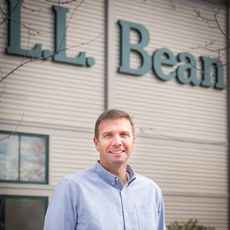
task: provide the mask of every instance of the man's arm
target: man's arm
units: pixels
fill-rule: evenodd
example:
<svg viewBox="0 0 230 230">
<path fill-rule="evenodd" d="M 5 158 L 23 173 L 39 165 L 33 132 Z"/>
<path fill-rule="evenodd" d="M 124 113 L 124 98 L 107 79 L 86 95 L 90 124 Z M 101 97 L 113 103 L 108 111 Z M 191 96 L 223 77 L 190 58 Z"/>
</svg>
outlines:
<svg viewBox="0 0 230 230">
<path fill-rule="evenodd" d="M 69 181 L 65 179 L 62 179 L 55 189 L 50 202 L 46 213 L 44 226 L 44 230 L 75 230 L 77 222 L 77 195 L 75 190 Z"/>
<path fill-rule="evenodd" d="M 159 218 L 157 230 L 166 230 L 165 218 L 165 214 L 164 205 L 162 194 L 161 195 L 160 200 L 158 206 L 158 216 Z"/>
</svg>

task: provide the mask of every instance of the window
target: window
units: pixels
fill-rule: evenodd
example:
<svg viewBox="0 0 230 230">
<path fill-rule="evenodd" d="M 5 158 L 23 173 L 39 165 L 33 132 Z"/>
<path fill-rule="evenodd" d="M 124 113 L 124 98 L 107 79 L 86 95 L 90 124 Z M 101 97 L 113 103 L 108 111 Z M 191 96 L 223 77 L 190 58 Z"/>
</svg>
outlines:
<svg viewBox="0 0 230 230">
<path fill-rule="evenodd" d="M 46 197 L 19 196 L 0 196 L 0 230 L 42 230 L 43 228 L 44 218 L 48 202 L 48 198 Z"/>
<path fill-rule="evenodd" d="M 40 135 L 20 133 L 0 132 L 0 181 L 7 182 L 12 182 L 35 183 L 48 183 L 48 135 Z"/>
</svg>

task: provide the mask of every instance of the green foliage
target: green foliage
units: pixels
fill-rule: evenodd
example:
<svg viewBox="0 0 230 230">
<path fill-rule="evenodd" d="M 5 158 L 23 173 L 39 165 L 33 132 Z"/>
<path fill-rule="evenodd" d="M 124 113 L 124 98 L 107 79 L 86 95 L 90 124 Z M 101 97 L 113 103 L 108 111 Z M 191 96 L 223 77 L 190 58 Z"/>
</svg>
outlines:
<svg viewBox="0 0 230 230">
<path fill-rule="evenodd" d="M 211 227 L 207 227 L 202 225 L 198 223 L 198 220 L 189 219 L 187 222 L 180 222 L 176 221 L 172 223 L 169 225 L 167 225 L 167 230 L 215 230 L 215 228 Z"/>
</svg>

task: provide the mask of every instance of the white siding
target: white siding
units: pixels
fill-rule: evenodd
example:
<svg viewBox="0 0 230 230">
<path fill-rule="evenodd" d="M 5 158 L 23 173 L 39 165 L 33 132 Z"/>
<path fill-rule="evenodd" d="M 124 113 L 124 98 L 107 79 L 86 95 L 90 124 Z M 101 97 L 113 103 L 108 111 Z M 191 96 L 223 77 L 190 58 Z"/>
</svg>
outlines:
<svg viewBox="0 0 230 230">
<path fill-rule="evenodd" d="M 68 25 L 66 38 L 67 42 L 67 55 L 73 57 L 77 55 L 81 51 L 85 51 L 87 55 L 95 58 L 96 62 L 95 66 L 90 68 L 73 65 L 54 62 L 50 60 L 36 60 L 23 66 L 1 84 L 2 89 L 4 92 L 1 97 L 1 119 L 9 119 L 18 120 L 23 114 L 23 122 L 61 124 L 69 126 L 76 126 L 91 127 L 96 117 L 104 108 L 104 54 L 105 50 L 104 43 L 105 30 L 104 25 L 104 1 L 93 1 L 84 1 L 78 8 L 79 2 L 63 5 L 70 8 L 67 18 Z M 36 43 L 42 43 L 42 49 L 48 49 L 52 51 L 54 46 L 54 16 L 52 10 L 52 4 L 45 1 L 33 1 L 29 0 L 25 2 L 26 8 L 22 8 L 22 16 L 21 47 L 25 49 L 31 49 Z M 14 57 L 4 54 L 6 46 L 7 35 L 6 26 L 0 26 L 1 34 L 0 52 L 1 76 L 3 76 L 22 62 L 30 60 L 29 58 L 18 57 Z M 23 25 L 32 28 L 32 35 L 28 35 L 28 31 Z M 36 34 L 34 30 L 39 32 Z"/>
<path fill-rule="evenodd" d="M 18 56 L 4 54 L 7 46 L 7 22 L 0 24 L 0 79 L 22 63 L 30 61 L 18 69 L 0 84 L 0 130 L 4 130 L 49 135 L 49 185 L 42 185 L 1 183 L 0 194 L 23 195 L 40 195 L 49 196 L 57 182 L 65 175 L 90 166 L 98 159 L 98 155 L 94 148 L 92 139 L 94 122 L 98 115 L 104 110 L 105 102 L 105 65 L 105 5 L 104 0 L 77 1 L 61 6 L 70 8 L 67 17 L 68 25 L 66 39 L 68 48 L 66 52 L 68 57 L 76 57 L 81 51 L 85 51 L 87 56 L 95 57 L 96 63 L 93 67 L 80 67 L 76 65 L 55 62 L 50 59 L 46 60 L 33 60 Z M 53 51 L 54 45 L 54 14 L 52 10 L 53 3 L 43 0 L 36 1 L 30 0 L 25 0 L 21 9 L 21 48 L 30 50 L 35 44 L 40 43 L 43 50 L 47 49 Z M 6 1 L 0 0 L 0 6 L 7 12 Z"/>
<path fill-rule="evenodd" d="M 141 173 L 155 180 L 161 187 L 165 197 L 166 217 L 167 223 L 177 220 L 184 221 L 190 218 L 196 218 L 203 224 L 214 227 L 218 230 L 228 230 L 227 210 L 228 196 L 227 167 L 227 130 L 226 91 L 178 84 L 175 80 L 164 82 L 158 80 L 152 71 L 141 77 L 136 77 L 117 73 L 119 62 L 119 28 L 116 22 L 120 19 L 144 25 L 150 33 L 150 41 L 146 49 L 151 54 L 158 48 L 168 48 L 176 55 L 181 52 L 186 51 L 194 55 L 196 59 L 201 55 L 213 57 L 219 56 L 217 51 L 211 51 L 204 45 L 211 40 L 216 41 L 212 48 L 219 49 L 225 46 L 224 37 L 213 23 L 206 23 L 197 17 L 193 9 L 199 9 L 205 17 L 212 18 L 216 6 L 205 1 L 159 0 L 113 0 L 113 17 L 114 46 L 108 48 L 108 53 L 115 54 L 109 62 L 114 64 L 108 72 L 111 76 L 105 76 L 106 51 L 105 46 L 105 5 L 107 0 L 85 0 L 79 6 L 79 1 L 63 5 L 71 10 L 68 12 L 67 47 L 73 47 L 66 51 L 68 56 L 74 57 L 81 51 L 86 51 L 87 55 L 95 58 L 96 65 L 88 68 L 45 60 L 36 60 L 21 67 L 0 84 L 0 130 L 6 130 L 49 135 L 49 185 L 34 185 L 1 183 L 0 194 L 23 195 L 40 195 L 49 196 L 59 179 L 66 174 L 81 170 L 92 165 L 98 157 L 92 142 L 94 122 L 100 112 L 105 108 L 105 77 L 112 77 L 108 105 L 127 110 L 134 116 L 136 123 L 137 141 L 134 153 L 130 162 L 134 167 L 136 172 Z M 54 50 L 54 17 L 50 3 L 44 0 L 35 1 L 24 0 L 26 7 L 22 9 L 21 47 L 29 50 L 37 43 L 42 43 L 42 49 Z M 7 23 L 2 23 L 0 27 L 0 77 L 2 77 L 18 65 L 31 59 L 4 54 L 7 43 Z M 225 11 L 221 9 L 218 19 L 223 29 L 225 29 Z M 133 54 L 131 63 L 134 67 L 138 65 L 138 59 Z M 6 11 L 6 0 L 0 0 L 0 4 Z M 34 28 L 30 35 L 24 25 Z M 225 51 L 221 57 L 222 62 L 225 63 Z M 132 41 L 138 39 L 132 34 Z M 200 70 L 196 73 L 200 78 Z M 200 68 L 199 60 L 196 67 Z"/>
<path fill-rule="evenodd" d="M 185 221 L 191 218 L 196 218 L 203 224 L 214 227 L 218 230 L 228 229 L 227 205 L 228 201 L 227 156 L 227 133 L 226 90 L 216 90 L 212 88 L 203 88 L 199 86 L 182 85 L 174 80 L 164 82 L 157 79 L 152 70 L 144 76 L 138 77 L 117 73 L 115 69 L 114 88 L 114 106 L 127 110 L 134 116 L 137 128 L 137 141 L 134 155 L 131 162 L 137 171 L 155 180 L 161 187 L 165 195 L 166 217 L 167 223 L 177 220 Z M 185 51 L 194 55 L 197 61 L 197 68 L 200 69 L 199 56 L 218 57 L 217 49 L 225 48 L 225 39 L 214 23 L 206 23 L 196 16 L 194 9 L 200 10 L 202 16 L 212 19 L 219 6 L 203 1 L 161 1 L 122 0 L 114 2 L 114 20 L 116 52 L 115 51 L 116 69 L 119 65 L 119 35 L 120 31 L 116 21 L 120 19 L 144 25 L 150 33 L 150 42 L 145 48 L 150 55 L 158 48 L 169 48 L 175 55 Z M 226 11 L 221 7 L 218 18 L 221 28 L 225 29 Z M 131 67 L 138 67 L 139 61 L 136 55 L 131 55 Z M 211 40 L 215 41 L 212 51 L 204 46 Z M 136 35 L 131 33 L 131 42 L 135 43 L 137 39 Z M 221 61 L 225 64 L 225 52 L 222 52 Z M 197 76 L 200 77 L 201 73 L 197 69 Z"/>
<path fill-rule="evenodd" d="M 175 216 L 183 220 L 187 220 L 188 217 L 199 220 L 199 222 L 206 226 L 216 227 L 216 229 L 226 230 L 228 228 L 226 223 L 228 219 L 228 215 L 226 211 L 228 207 L 225 198 L 219 198 L 204 196 L 182 196 L 184 195 L 179 196 L 165 195 L 166 211 L 167 209 L 166 215 L 167 219 L 170 223 L 175 221 Z"/>
</svg>

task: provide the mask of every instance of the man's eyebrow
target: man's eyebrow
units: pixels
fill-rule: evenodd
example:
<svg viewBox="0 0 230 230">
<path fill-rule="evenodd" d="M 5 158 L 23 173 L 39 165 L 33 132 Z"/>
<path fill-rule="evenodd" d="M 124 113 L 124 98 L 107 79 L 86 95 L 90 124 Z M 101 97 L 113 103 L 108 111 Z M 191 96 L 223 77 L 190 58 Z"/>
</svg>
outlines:
<svg viewBox="0 0 230 230">
<path fill-rule="evenodd" d="M 130 131 L 126 131 L 121 133 L 122 135 L 126 135 L 131 136 L 132 134 L 132 132 Z"/>
<path fill-rule="evenodd" d="M 107 134 L 111 134 L 113 132 L 109 131 L 106 131 L 102 133 L 103 135 Z"/>
<path fill-rule="evenodd" d="M 122 130 L 118 133 L 131 133 L 131 131 L 127 130 Z M 102 134 L 109 134 L 114 132 L 112 131 L 106 131 L 102 132 Z"/>
</svg>

